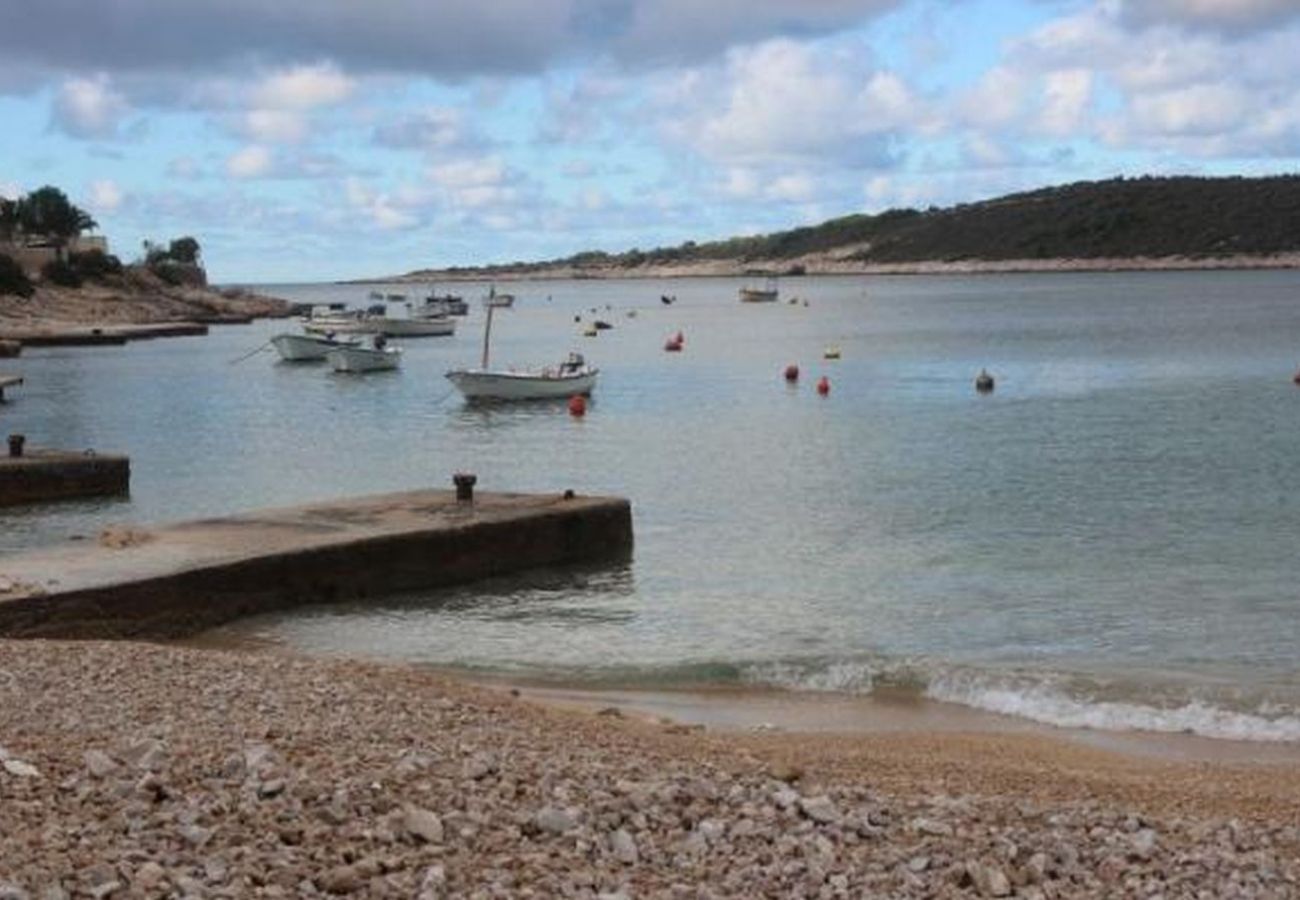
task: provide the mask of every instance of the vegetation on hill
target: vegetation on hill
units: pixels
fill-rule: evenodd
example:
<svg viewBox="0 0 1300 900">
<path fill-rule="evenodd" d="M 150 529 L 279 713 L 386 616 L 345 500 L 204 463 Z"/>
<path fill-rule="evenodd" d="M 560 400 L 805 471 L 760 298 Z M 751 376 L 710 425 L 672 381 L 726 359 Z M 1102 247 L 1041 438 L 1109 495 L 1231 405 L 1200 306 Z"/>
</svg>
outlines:
<svg viewBox="0 0 1300 900">
<path fill-rule="evenodd" d="M 1073 183 L 947 208 L 895 209 L 873 215 L 855 213 L 811 226 L 768 234 L 618 253 L 589 251 L 546 262 L 513 264 L 491 268 L 526 272 L 561 267 L 577 269 L 632 269 L 647 265 L 672 265 L 724 260 L 759 269 L 800 272 L 796 259 L 812 254 L 828 254 L 864 264 L 1062 259 L 1207 258 L 1300 252 L 1300 175 L 1254 178 L 1144 177 Z"/>
</svg>

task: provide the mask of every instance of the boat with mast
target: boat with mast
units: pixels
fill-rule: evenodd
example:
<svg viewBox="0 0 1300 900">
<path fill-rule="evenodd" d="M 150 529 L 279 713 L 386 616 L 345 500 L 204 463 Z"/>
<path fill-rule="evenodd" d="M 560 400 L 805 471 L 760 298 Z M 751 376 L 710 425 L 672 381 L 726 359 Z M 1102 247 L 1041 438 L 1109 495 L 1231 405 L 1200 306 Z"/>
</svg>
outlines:
<svg viewBox="0 0 1300 900">
<path fill-rule="evenodd" d="M 588 365 L 580 353 L 572 352 L 558 365 L 535 370 L 491 369 L 490 364 L 490 344 L 494 305 L 487 308 L 481 363 L 478 369 L 462 369 L 447 371 L 446 376 L 468 401 L 498 401 L 555 399 L 590 394 L 597 381 L 599 370 Z"/>
</svg>

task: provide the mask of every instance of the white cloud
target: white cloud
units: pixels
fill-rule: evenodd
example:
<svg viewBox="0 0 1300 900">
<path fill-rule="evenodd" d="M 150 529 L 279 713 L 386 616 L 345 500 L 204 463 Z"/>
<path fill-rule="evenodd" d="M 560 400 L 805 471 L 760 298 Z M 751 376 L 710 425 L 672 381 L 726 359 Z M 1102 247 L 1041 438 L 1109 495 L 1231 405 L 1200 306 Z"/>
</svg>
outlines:
<svg viewBox="0 0 1300 900">
<path fill-rule="evenodd" d="M 349 207 L 360 214 L 379 230 L 390 231 L 409 229 L 419 224 L 420 218 L 413 210 L 401 208 L 388 194 L 374 191 L 358 179 L 349 177 L 344 184 L 344 199 Z"/>
<path fill-rule="evenodd" d="M 1246 32 L 1274 26 L 1300 14 L 1300 6 L 1293 0 L 1124 0 L 1123 10 L 1126 17 L 1140 24 L 1165 23 L 1197 28 L 1217 29 L 1227 32 Z"/>
<path fill-rule="evenodd" d="M 253 93 L 254 107 L 276 110 L 309 110 L 342 102 L 351 96 L 355 88 L 355 81 L 330 64 L 324 63 L 310 66 L 300 66 L 276 73 L 265 78 Z"/>
<path fill-rule="evenodd" d="M 251 145 L 236 152 L 226 160 L 226 170 L 229 175 L 236 178 L 245 179 L 262 177 L 270 172 L 273 160 L 270 150 L 264 146 L 258 145 Z"/>
<path fill-rule="evenodd" d="M 121 205 L 124 199 L 124 194 L 118 185 L 112 180 L 97 180 L 91 184 L 90 189 L 89 206 L 92 213 L 99 214 L 110 214 L 116 211 Z"/>
<path fill-rule="evenodd" d="M 1054 136 L 1069 136 L 1080 132 L 1085 124 L 1085 114 L 1092 96 L 1093 74 L 1088 69 L 1077 68 L 1047 73 L 1044 79 L 1043 96 L 1038 125 L 1047 133 Z"/>
<path fill-rule="evenodd" d="M 467 130 L 463 115 L 457 110 L 449 107 L 429 106 L 397 119 L 377 126 L 374 130 L 373 141 L 382 146 L 397 149 L 443 150 L 467 143 Z"/>
<path fill-rule="evenodd" d="M 242 131 L 250 138 L 259 142 L 280 143 L 296 143 L 306 139 L 308 132 L 308 125 L 305 116 L 297 111 L 270 109 L 254 109 L 245 113 Z"/>
<path fill-rule="evenodd" d="M 107 75 L 101 74 L 91 78 L 71 78 L 63 83 L 54 102 L 52 119 L 55 124 L 67 133 L 77 138 L 113 138 L 129 108 L 125 98 L 113 88 Z"/>
<path fill-rule="evenodd" d="M 507 205 L 517 197 L 517 192 L 511 183 L 516 179 L 500 159 L 494 158 L 457 160 L 431 167 L 428 172 L 429 181 L 443 190 L 451 205 L 470 210 L 481 210 L 488 207 Z"/>
</svg>

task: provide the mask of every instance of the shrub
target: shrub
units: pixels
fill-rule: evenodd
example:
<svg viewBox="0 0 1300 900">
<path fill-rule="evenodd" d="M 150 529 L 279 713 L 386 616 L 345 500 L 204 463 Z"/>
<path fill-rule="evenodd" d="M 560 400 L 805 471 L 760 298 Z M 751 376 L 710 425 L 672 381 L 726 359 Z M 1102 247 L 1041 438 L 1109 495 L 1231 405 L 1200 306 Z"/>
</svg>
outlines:
<svg viewBox="0 0 1300 900">
<path fill-rule="evenodd" d="M 10 256 L 6 254 L 0 254 L 0 295 L 10 294 L 22 297 L 30 297 L 34 291 L 34 287 L 21 266 Z"/>
<path fill-rule="evenodd" d="M 101 280 L 106 277 L 121 274 L 123 270 L 123 265 L 117 257 L 96 248 L 84 252 L 72 254 L 70 258 L 71 265 L 80 277 L 90 280 Z"/>
<path fill-rule="evenodd" d="M 79 288 L 82 283 L 82 277 L 70 262 L 59 259 L 48 261 L 41 269 L 42 279 L 60 286 L 72 288 Z"/>
</svg>

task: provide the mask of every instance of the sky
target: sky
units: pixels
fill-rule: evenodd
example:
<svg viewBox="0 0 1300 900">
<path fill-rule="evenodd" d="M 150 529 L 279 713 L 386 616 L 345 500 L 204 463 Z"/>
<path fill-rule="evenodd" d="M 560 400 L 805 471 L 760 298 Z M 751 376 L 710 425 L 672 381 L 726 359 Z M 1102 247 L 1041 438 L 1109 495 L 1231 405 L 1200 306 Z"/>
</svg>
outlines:
<svg viewBox="0 0 1300 900">
<path fill-rule="evenodd" d="M 1053 184 L 1142 174 L 1263 175 L 1300 170 L 1300 0 L 476 0 L 0 0 L 0 195 L 13 196 L 53 183 L 92 215 L 124 261 L 140 256 L 142 241 L 196 236 L 212 279 L 221 283 L 314 281 L 394 274 L 418 268 L 552 258 L 587 249 L 626 250 L 779 230 L 850 213 L 968 202 Z"/>
</svg>

